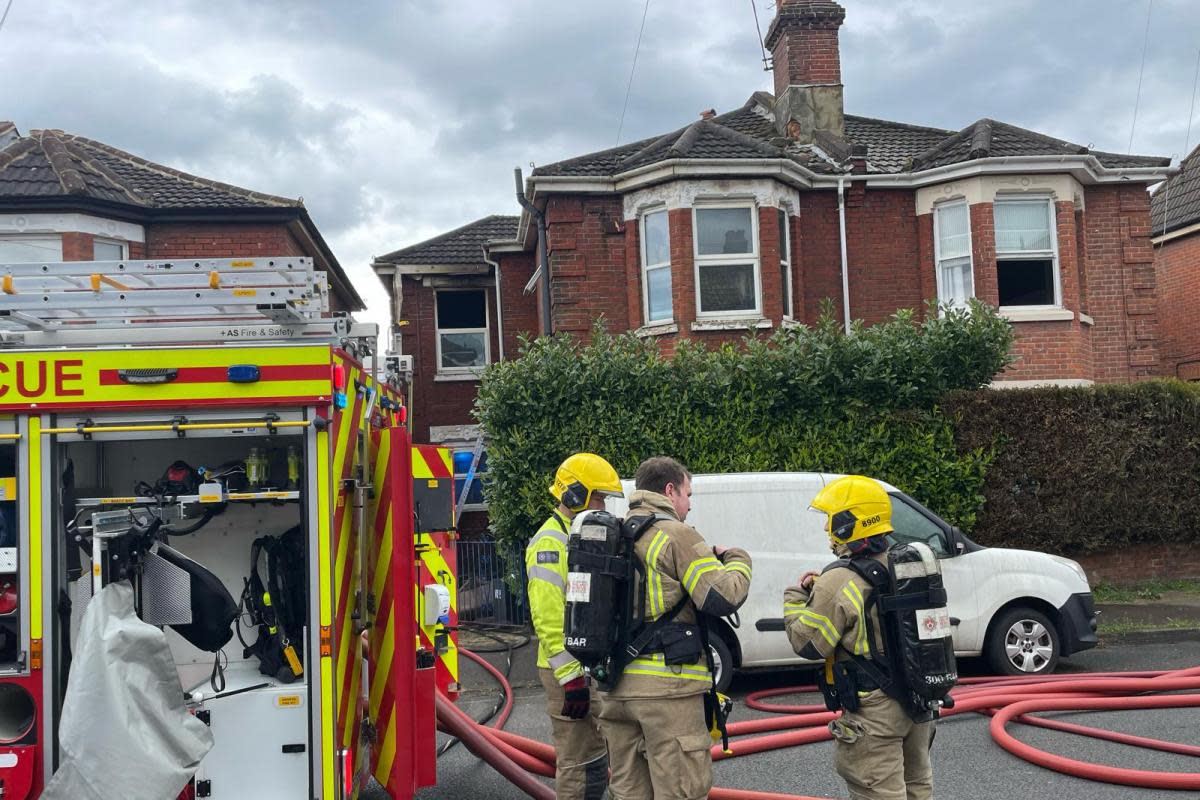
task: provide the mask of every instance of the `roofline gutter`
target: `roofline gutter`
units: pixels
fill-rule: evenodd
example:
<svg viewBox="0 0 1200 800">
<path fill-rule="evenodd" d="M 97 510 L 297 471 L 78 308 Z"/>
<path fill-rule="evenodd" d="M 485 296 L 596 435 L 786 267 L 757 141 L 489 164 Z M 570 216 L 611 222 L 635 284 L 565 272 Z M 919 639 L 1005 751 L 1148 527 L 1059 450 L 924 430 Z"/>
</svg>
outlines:
<svg viewBox="0 0 1200 800">
<path fill-rule="evenodd" d="M 1161 245 L 1178 238 L 1200 233 L 1200 222 L 1196 222 L 1191 224 L 1169 230 L 1165 233 L 1152 238 L 1153 245 Z"/>
<path fill-rule="evenodd" d="M 538 236 L 538 269 L 541 273 L 542 294 L 541 311 L 544 335 L 553 335 L 550 289 L 550 271 L 549 267 L 546 216 L 545 212 L 537 207 L 535 203 L 526 197 L 521 167 L 515 167 L 514 176 L 517 200 L 524 210 L 536 219 Z"/>
<path fill-rule="evenodd" d="M 1132 182 L 1155 183 L 1179 172 L 1179 168 L 1166 166 L 1111 168 L 1103 166 L 1094 155 L 1039 155 L 983 158 L 960 164 L 951 164 L 914 173 L 825 175 L 816 173 L 789 159 L 779 158 L 747 159 L 671 159 L 610 176 L 571 176 L 535 175 L 530 178 L 534 200 L 541 194 L 574 193 L 622 193 L 651 184 L 682 178 L 723 177 L 775 177 L 798 188 L 836 189 L 839 182 L 863 182 L 870 186 L 886 188 L 916 188 L 955 179 L 987 174 L 1005 174 L 1017 172 L 1070 172 L 1085 185 Z"/>
<path fill-rule="evenodd" d="M 366 304 L 353 285 L 348 275 L 317 228 L 306 208 L 300 206 L 298 218 L 294 222 L 309 244 L 320 253 L 329 268 L 328 273 L 331 277 L 333 286 L 341 290 L 344 296 L 350 301 L 351 311 L 361 311 L 366 309 Z"/>
</svg>

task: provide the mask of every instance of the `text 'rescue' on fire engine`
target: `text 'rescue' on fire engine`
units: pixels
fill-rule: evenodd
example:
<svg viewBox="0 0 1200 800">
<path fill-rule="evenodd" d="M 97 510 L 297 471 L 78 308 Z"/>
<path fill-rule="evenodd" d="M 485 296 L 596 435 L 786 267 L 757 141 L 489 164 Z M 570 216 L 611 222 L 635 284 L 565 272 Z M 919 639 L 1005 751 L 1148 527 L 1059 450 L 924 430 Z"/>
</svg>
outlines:
<svg viewBox="0 0 1200 800">
<path fill-rule="evenodd" d="M 303 257 L 0 265 L 0 794 L 6 799 L 143 796 L 339 800 L 356 797 L 371 775 L 396 799 L 436 782 L 435 692 L 457 693 L 453 477 L 449 450 L 411 445 L 397 363 L 376 355 L 377 328 L 329 312 L 325 276 Z"/>
</svg>

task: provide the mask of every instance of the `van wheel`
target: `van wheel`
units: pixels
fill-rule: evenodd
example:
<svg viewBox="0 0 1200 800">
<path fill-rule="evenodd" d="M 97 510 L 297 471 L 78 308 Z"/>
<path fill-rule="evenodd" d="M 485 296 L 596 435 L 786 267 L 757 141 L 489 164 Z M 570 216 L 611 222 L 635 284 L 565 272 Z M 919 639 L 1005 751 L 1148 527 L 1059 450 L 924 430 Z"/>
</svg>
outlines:
<svg viewBox="0 0 1200 800">
<path fill-rule="evenodd" d="M 714 631 L 710 633 L 709 642 L 712 654 L 715 673 L 717 692 L 726 693 L 732 681 L 734 669 L 734 660 L 728 645 L 724 640 L 722 636 Z"/>
<path fill-rule="evenodd" d="M 995 620 L 990 631 L 985 653 L 996 674 L 1014 676 L 1048 674 L 1053 672 L 1061 654 L 1060 637 L 1054 624 L 1041 612 L 1028 608 L 1019 607 L 1008 610 Z"/>
</svg>

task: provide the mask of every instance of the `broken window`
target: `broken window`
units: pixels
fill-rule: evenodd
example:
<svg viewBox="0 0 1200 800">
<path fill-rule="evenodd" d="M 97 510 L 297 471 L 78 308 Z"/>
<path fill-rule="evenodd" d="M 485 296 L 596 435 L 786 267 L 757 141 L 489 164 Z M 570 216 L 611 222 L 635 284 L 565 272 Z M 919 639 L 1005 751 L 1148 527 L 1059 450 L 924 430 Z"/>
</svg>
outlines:
<svg viewBox="0 0 1200 800">
<path fill-rule="evenodd" d="M 487 365 L 489 361 L 488 320 L 487 298 L 485 290 L 443 290 L 436 293 L 436 313 L 438 366 L 440 372 L 467 372 Z"/>
<path fill-rule="evenodd" d="M 1003 307 L 1057 306 L 1061 305 L 1053 202 L 1049 198 L 995 200 L 994 213 L 999 305 Z"/>
</svg>

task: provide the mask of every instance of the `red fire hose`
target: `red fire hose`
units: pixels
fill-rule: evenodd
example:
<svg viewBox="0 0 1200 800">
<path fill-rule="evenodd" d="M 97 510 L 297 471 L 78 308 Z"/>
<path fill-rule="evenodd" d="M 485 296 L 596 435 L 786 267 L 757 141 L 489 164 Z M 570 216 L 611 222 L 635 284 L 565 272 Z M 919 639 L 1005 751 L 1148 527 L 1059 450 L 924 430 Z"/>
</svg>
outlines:
<svg viewBox="0 0 1200 800">
<path fill-rule="evenodd" d="M 1035 712 L 1200 707 L 1200 694 L 1153 694 L 1200 689 L 1200 667 L 1185 670 L 1002 678 L 968 678 L 954 691 L 955 708 L 942 710 L 942 717 L 974 712 L 992 715 L 990 731 L 997 743 L 1015 755 L 1039 766 L 1090 780 L 1159 789 L 1200 790 L 1200 773 L 1164 773 L 1087 763 L 1042 751 L 1014 739 L 1005 726 L 1014 722 L 1185 755 L 1200 755 L 1200 747 L 1130 735 L 1075 724 L 1029 716 Z M 529 795 L 540 799 L 553 797 L 553 792 L 529 773 L 553 777 L 554 747 L 501 729 L 512 708 L 512 688 L 502 674 L 476 654 L 459 650 L 480 665 L 503 687 L 507 699 L 504 710 L 491 728 L 480 725 L 444 698 L 438 697 L 438 719 L 444 730 L 462 738 L 465 745 Z M 815 685 L 755 692 L 745 699 L 748 707 L 785 716 L 736 722 L 729 725 L 730 737 L 747 737 L 731 741 L 729 753 L 714 745 L 713 759 L 718 760 L 831 739 L 826 723 L 838 716 L 819 705 L 780 705 L 763 703 L 764 698 L 816 691 Z M 803 796 L 714 787 L 709 800 L 821 800 Z"/>
</svg>

